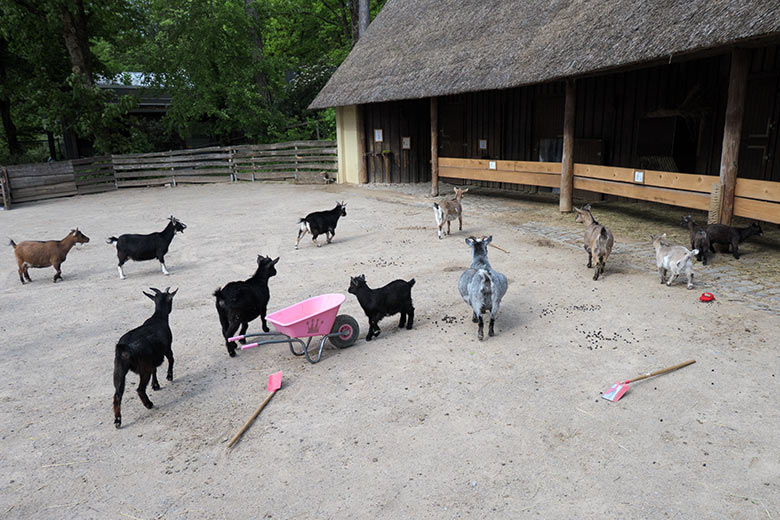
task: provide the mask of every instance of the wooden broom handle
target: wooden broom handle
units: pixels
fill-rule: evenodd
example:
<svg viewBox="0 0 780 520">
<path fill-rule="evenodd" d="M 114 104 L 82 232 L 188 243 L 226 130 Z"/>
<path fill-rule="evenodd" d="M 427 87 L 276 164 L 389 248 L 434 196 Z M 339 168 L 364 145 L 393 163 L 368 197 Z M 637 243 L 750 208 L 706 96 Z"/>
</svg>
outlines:
<svg viewBox="0 0 780 520">
<path fill-rule="evenodd" d="M 249 420 L 245 424 L 237 434 L 230 441 L 227 446 L 228 448 L 232 447 L 249 427 L 267 403 L 268 403 L 275 393 L 275 391 L 268 394 L 268 395 L 262 403 L 256 410 Z"/>
<path fill-rule="evenodd" d="M 692 364 L 696 362 L 695 360 L 690 360 L 649 374 L 643 375 L 635 378 L 628 381 L 628 383 L 632 383 L 641 380 L 673 371 L 684 367 Z"/>
</svg>

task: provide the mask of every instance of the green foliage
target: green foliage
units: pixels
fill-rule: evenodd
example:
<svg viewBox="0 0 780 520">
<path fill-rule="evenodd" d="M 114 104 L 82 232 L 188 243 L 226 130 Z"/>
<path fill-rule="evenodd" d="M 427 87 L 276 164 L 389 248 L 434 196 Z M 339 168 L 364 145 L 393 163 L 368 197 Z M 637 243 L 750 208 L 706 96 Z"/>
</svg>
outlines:
<svg viewBox="0 0 780 520">
<path fill-rule="evenodd" d="M 138 152 L 174 148 L 190 138 L 217 143 L 255 142 L 336 137 L 334 110 L 310 111 L 307 107 L 352 48 L 353 2 L 335 0 L 83 0 L 93 78 L 119 78 L 123 72 L 144 72 L 147 84 L 134 95 L 116 97 L 110 89 L 91 83 L 85 75 L 73 73 L 73 56 L 65 45 L 61 8 L 73 10 L 78 3 L 67 0 L 0 0 L 0 39 L 8 43 L 1 55 L 6 73 L 0 75 L 0 98 L 10 101 L 12 119 L 23 143 L 44 139 L 47 131 L 61 137 L 68 128 L 90 143 L 96 153 Z M 141 98 L 162 92 L 168 93 L 172 101 L 163 119 L 135 111 Z M 19 161 L 29 157 L 9 157 L 5 133 L 0 137 L 0 162 Z M 385 0 L 371 1 L 372 16 L 378 12 Z"/>
</svg>

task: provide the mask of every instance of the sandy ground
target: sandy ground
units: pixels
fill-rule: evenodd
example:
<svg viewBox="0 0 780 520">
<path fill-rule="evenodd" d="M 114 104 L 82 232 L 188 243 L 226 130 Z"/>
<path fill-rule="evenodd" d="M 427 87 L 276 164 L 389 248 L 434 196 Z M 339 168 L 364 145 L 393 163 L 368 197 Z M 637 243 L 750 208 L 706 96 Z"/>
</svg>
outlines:
<svg viewBox="0 0 780 520">
<path fill-rule="evenodd" d="M 10 247 L 0 257 L 0 394 L 1 474 L 0 518 L 361 518 L 780 518 L 780 430 L 778 337 L 780 316 L 724 300 L 704 305 L 682 284 L 668 288 L 657 283 L 652 257 L 640 262 L 626 254 L 613 255 L 604 278 L 594 283 L 583 251 L 519 231 L 507 214 L 542 213 L 557 222 L 555 205 L 492 198 L 503 213 L 479 210 L 484 201 L 477 193 L 466 199 L 464 231 L 437 241 L 429 199 L 366 188 L 265 185 L 259 183 L 131 190 L 19 206 L 0 214 L 1 235 L 19 240 L 60 238 L 77 225 L 93 240 L 63 264 L 64 282 L 51 284 L 52 269 L 31 270 L 33 284 L 20 285 Z M 319 365 L 291 355 L 286 345 L 264 346 L 227 357 L 211 295 L 216 286 L 251 275 L 257 254 L 282 256 L 270 285 L 272 311 L 321 293 L 344 292 L 348 297 L 341 311 L 358 318 L 364 336 L 368 323 L 353 295 L 346 294 L 350 276 L 363 273 L 374 288 L 397 278 L 416 278 L 413 296 L 417 311 L 414 330 L 397 330 L 395 318 L 385 318 L 381 337 L 343 350 L 327 349 Z M 123 428 L 115 430 L 111 408 L 113 350 L 119 336 L 151 315 L 153 305 L 141 293 L 142 289 L 179 287 L 171 319 L 175 356 L 174 381 L 149 394 L 156 408 L 145 410 L 134 392 L 138 377 L 130 375 L 123 405 Z M 471 258 L 463 239 L 470 234 L 490 234 L 509 254 L 491 248 L 492 266 L 508 276 L 510 285 L 497 324 L 497 336 L 479 343 L 469 310 L 457 293 L 457 278 Z M 118 280 L 114 247 L 103 243 L 110 234 L 159 231 L 172 213 L 189 226 L 174 239 L 167 260 L 171 275 L 163 277 L 156 262 L 127 264 L 128 280 Z M 308 241 L 294 251 L 297 216 L 331 207 L 336 199 L 349 201 L 333 244 L 317 249 Z M 616 381 L 687 360 L 696 359 L 694 366 L 634 385 L 619 403 L 607 403 L 599 394 Z M 264 398 L 268 374 L 282 369 L 285 384 L 231 452 L 225 445 Z"/>
</svg>

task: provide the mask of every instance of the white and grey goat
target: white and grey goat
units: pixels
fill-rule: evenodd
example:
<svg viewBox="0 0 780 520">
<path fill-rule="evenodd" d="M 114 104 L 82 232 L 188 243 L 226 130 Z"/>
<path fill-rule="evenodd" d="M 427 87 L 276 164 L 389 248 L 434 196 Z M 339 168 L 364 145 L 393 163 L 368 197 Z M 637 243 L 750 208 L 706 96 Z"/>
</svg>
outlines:
<svg viewBox="0 0 780 520">
<path fill-rule="evenodd" d="M 472 248 L 472 265 L 462 273 L 459 279 L 458 286 L 461 295 L 465 303 L 473 309 L 473 322 L 478 322 L 478 339 L 483 340 L 483 314 L 490 312 L 489 336 L 494 336 L 494 325 L 499 309 L 501 301 L 507 290 L 508 284 L 506 276 L 494 270 L 489 263 L 487 255 L 487 246 L 492 240 L 492 236 L 477 238 L 472 236 L 466 239 L 466 244 Z"/>
<path fill-rule="evenodd" d="M 663 241 L 667 236 L 665 233 L 659 236 L 651 235 L 652 242 L 656 252 L 656 262 L 660 277 L 660 283 L 670 286 L 680 274 L 685 274 L 687 278 L 687 289 L 693 289 L 693 283 L 694 275 L 692 262 L 692 258 L 699 253 L 698 249 L 689 250 L 685 247 L 680 245 L 670 245 Z"/>
<path fill-rule="evenodd" d="M 464 193 L 468 192 L 468 188 L 463 189 L 454 186 L 455 199 L 445 199 L 438 203 L 433 203 L 433 207 L 438 230 L 438 238 L 443 239 L 443 228 L 446 222 L 447 230 L 446 234 L 450 235 L 450 222 L 457 219 L 459 223 L 459 231 L 462 231 L 462 207 L 461 202 Z"/>
</svg>

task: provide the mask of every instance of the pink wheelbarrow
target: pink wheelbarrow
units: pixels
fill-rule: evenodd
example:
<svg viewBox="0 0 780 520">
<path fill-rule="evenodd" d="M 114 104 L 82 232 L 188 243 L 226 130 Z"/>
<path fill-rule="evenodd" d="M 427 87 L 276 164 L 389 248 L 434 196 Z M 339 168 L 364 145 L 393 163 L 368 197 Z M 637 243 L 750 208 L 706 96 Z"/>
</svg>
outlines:
<svg viewBox="0 0 780 520">
<path fill-rule="evenodd" d="M 359 326 L 354 318 L 347 314 L 338 315 L 339 306 L 347 299 L 343 294 L 327 294 L 314 297 L 267 315 L 265 319 L 276 328 L 277 332 L 251 333 L 232 337 L 227 341 L 237 341 L 249 338 L 269 338 L 241 346 L 242 350 L 262 345 L 280 343 L 288 343 L 292 353 L 297 356 L 305 356 L 310 363 L 316 363 L 320 361 L 325 342 L 329 340 L 331 344 L 338 348 L 346 348 L 354 344 L 359 334 Z M 315 357 L 310 356 L 309 349 L 312 339 L 317 336 L 321 336 L 320 345 Z M 302 350 L 296 351 L 294 344 L 299 344 Z M 305 342 L 300 338 L 308 338 Z"/>
</svg>

